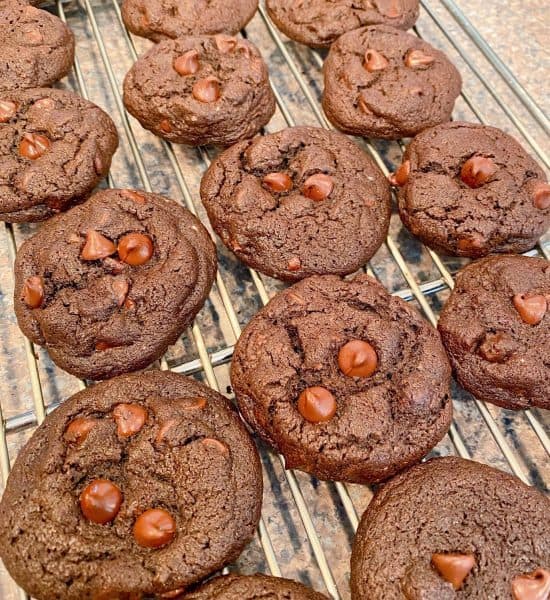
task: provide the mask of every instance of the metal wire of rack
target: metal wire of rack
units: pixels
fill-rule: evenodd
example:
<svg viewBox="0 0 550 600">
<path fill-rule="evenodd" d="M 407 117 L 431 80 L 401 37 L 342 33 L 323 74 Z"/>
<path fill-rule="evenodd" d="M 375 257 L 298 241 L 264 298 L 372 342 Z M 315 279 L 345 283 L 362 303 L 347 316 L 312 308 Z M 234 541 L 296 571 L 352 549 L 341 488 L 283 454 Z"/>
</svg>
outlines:
<svg viewBox="0 0 550 600">
<path fill-rule="evenodd" d="M 146 132 L 125 112 L 120 91 L 122 77 L 147 43 L 126 33 L 117 0 L 81 0 L 80 4 L 58 0 L 54 8 L 61 19 L 69 23 L 76 32 L 78 50 L 69 86 L 86 98 L 107 106 L 120 129 L 122 159 L 112 168 L 107 185 L 160 191 L 179 200 L 209 226 L 196 192 L 199 179 L 215 154 L 215 148 L 182 148 L 157 139 Z M 255 538 L 234 567 L 244 572 L 259 570 L 300 579 L 338 599 L 350 597 L 347 587 L 349 546 L 360 514 L 373 494 L 368 487 L 318 481 L 302 473 L 284 470 L 284 460 L 260 444 L 266 490 L 263 515 Z M 208 301 L 188 334 L 160 362 L 160 367 L 204 379 L 212 388 L 229 394 L 228 365 L 242 326 L 282 285 L 240 265 L 219 245 L 220 269 Z M 514 413 L 483 404 L 454 387 L 455 419 L 447 437 L 435 450 L 435 454 L 453 454 L 495 464 L 510 471 L 525 482 L 547 490 L 550 480 L 548 459 L 550 455 L 549 422 L 547 416 L 536 410 Z M 539 140 L 550 130 L 544 113 L 453 0 L 422 0 L 423 13 L 415 34 L 444 40 L 463 62 L 464 67 L 499 108 L 512 131 L 519 135 L 541 163 L 550 168 L 549 160 Z M 15 361 L 14 374 L 8 373 L 13 393 L 10 399 L 0 401 L 0 473 L 5 483 L 15 453 L 37 424 L 66 397 L 86 384 L 56 370 L 44 352 L 34 346 L 13 327 L 11 332 L 22 346 L 18 352 L 4 348 L 3 354 Z M 242 33 L 259 45 L 269 63 L 278 109 L 271 131 L 303 122 L 331 129 L 319 103 L 321 54 L 288 41 L 273 27 L 262 3 L 258 15 Z M 366 268 L 395 294 L 415 304 L 432 324 L 436 325 L 438 308 L 453 286 L 453 274 L 462 262 L 441 257 L 404 233 L 394 215 L 387 242 Z M 404 145 L 365 140 L 363 146 L 386 175 L 399 161 Z M 5 225 L 7 262 L 13 262 L 18 241 L 33 232 L 33 227 Z M 487 122 L 477 96 L 465 87 L 461 100 L 470 119 Z M 0 568 L 0 598 L 27 598 Z M 470 49 L 471 44 L 491 66 L 499 81 L 489 80 Z M 550 240 L 543 240 L 530 254 L 550 258 Z M 500 92 L 502 84 L 515 101 L 505 100 Z M 449 24 L 449 16 L 459 27 L 457 32 Z M 32 402 L 22 399 L 25 388 Z M 18 383 L 22 377 L 29 381 L 22 385 Z"/>
</svg>

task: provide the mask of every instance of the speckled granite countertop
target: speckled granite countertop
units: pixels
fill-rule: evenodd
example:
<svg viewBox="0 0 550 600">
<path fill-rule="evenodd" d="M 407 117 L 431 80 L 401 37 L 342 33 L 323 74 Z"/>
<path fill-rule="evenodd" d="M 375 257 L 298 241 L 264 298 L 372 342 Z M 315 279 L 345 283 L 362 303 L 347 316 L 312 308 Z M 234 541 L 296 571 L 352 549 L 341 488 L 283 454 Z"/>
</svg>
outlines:
<svg viewBox="0 0 550 600">
<path fill-rule="evenodd" d="M 297 482 L 317 534 L 318 547 L 311 544 L 288 480 L 277 457 L 262 447 L 265 470 L 264 519 L 282 575 L 308 582 L 321 591 L 333 587 L 343 599 L 348 599 L 349 553 L 353 536 L 354 514 L 340 499 L 341 488 L 296 473 Z M 548 3 L 542 0 L 455 0 L 543 110 L 549 112 L 550 98 L 546 88 L 550 63 L 548 45 L 550 25 Z M 417 28 L 423 37 L 448 53 L 463 74 L 466 95 L 456 103 L 455 118 L 475 120 L 473 109 L 486 121 L 520 137 L 513 123 L 442 33 L 447 33 L 466 53 L 508 111 L 516 115 L 541 151 L 549 152 L 548 137 L 443 6 L 448 0 L 426 0 L 426 7 L 440 21 L 441 29 L 423 9 Z M 13 280 L 8 230 L 2 226 L 0 241 L 0 309 L 2 329 L 0 352 L 0 405 L 8 426 L 7 443 L 12 461 L 33 429 L 33 414 L 41 399 L 34 393 L 23 338 L 16 325 L 12 303 Z M 78 56 L 90 99 L 107 109 L 119 127 L 121 146 L 113 162 L 112 179 L 117 187 L 144 187 L 100 52 L 84 8 L 67 3 L 67 18 L 76 35 Z M 495 429 L 509 447 L 516 468 L 532 483 L 547 492 L 550 484 L 550 461 L 525 414 L 488 407 L 484 418 L 493 419 Z M 259 46 L 269 65 L 274 86 L 278 87 L 293 122 L 318 126 L 319 121 L 259 13 L 245 30 L 248 37 Z M 456 386 L 453 390 L 456 429 L 473 458 L 510 471 L 510 465 L 471 398 Z M 196 321 L 216 362 L 210 378 L 221 390 L 230 392 L 226 348 L 235 344 L 235 331 L 230 327 L 222 297 L 216 288 Z M 402 228 L 398 216 L 393 215 L 390 235 L 397 249 L 405 256 L 411 276 L 430 293 L 427 297 L 428 307 L 436 313 L 448 294 L 439 271 L 426 250 Z M 154 190 L 182 201 L 185 199 L 164 146 L 131 119 L 131 132 L 143 155 L 143 165 Z M 221 273 L 242 327 L 262 304 L 261 294 L 250 274 L 218 243 Z M 110 59 L 117 90 L 133 61 L 111 0 L 93 0 L 92 7 Z M 78 381 L 56 368 L 42 350 L 38 349 L 38 373 L 45 404 L 51 407 L 79 389 Z M 174 152 L 190 193 L 186 200 L 194 203 L 202 219 L 207 220 L 198 200 L 198 185 L 205 166 L 204 155 L 192 149 L 177 147 Z M 284 46 L 317 102 L 322 89 L 318 54 L 288 41 Z M 407 282 L 384 245 L 370 263 L 373 270 L 389 290 L 410 299 Z M 171 349 L 167 357 L 170 365 L 180 371 L 200 373 L 197 350 L 190 332 Z M 246 572 L 270 570 L 257 536 L 233 568 Z M 367 487 L 347 486 L 356 513 L 360 515 L 372 496 Z M 389 168 L 399 160 L 401 150 L 396 143 L 374 143 Z M 0 564 L 0 599 L 13 600 L 20 596 Z M 13 227 L 17 245 L 35 229 L 35 225 Z M 267 129 L 272 132 L 287 126 L 283 115 L 279 110 Z M 542 430 L 550 431 L 548 412 L 532 412 Z M 448 436 L 437 448 L 435 454 L 449 454 L 455 450 Z M 462 261 L 443 256 L 443 265 L 454 273 Z M 282 284 L 264 277 L 266 293 L 273 294 Z M 134 39 L 139 53 L 150 45 L 147 41 Z M 62 86 L 78 89 L 74 74 Z M 543 241 L 550 252 L 550 235 Z"/>
</svg>

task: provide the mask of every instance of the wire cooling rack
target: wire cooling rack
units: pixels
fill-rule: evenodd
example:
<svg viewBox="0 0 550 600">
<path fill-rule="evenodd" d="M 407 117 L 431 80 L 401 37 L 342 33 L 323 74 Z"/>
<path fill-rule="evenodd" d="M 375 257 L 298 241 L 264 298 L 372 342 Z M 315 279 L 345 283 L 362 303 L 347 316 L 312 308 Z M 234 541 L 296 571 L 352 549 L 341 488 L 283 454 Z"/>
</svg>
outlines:
<svg viewBox="0 0 550 600">
<path fill-rule="evenodd" d="M 60 84 L 99 104 L 111 114 L 119 130 L 122 145 L 115 157 L 107 184 L 113 187 L 137 187 L 177 199 L 210 228 L 198 194 L 200 178 L 216 153 L 216 148 L 190 148 L 172 145 L 152 136 L 125 112 L 121 98 L 122 79 L 137 57 L 150 46 L 149 42 L 129 35 L 123 27 L 118 0 L 71 0 L 46 7 L 72 26 L 77 42 L 75 66 L 68 79 Z M 358 519 L 373 495 L 369 487 L 319 481 L 301 472 L 285 471 L 283 459 L 259 443 L 264 469 L 265 492 L 262 519 L 254 539 L 231 569 L 246 573 L 261 571 L 300 580 L 336 598 L 349 599 L 349 554 Z M 414 32 L 447 53 L 463 73 L 464 90 L 457 103 L 454 118 L 496 125 L 515 135 L 543 166 L 550 168 L 545 148 L 550 127 L 543 111 L 463 12 L 462 6 L 478 6 L 470 0 L 422 0 L 421 18 Z M 37 229 L 37 225 L 6 225 L 0 237 L 0 302 L 2 321 L 0 364 L 0 473 L 4 483 L 17 452 L 49 411 L 86 384 L 57 369 L 42 348 L 33 347 L 17 328 L 12 305 L 13 281 L 12 265 L 17 246 Z M 244 267 L 217 240 L 220 266 L 214 288 L 193 326 L 164 356 L 158 367 L 194 376 L 230 397 L 229 365 L 236 340 L 247 321 L 283 284 Z M 455 417 L 449 433 L 432 453 L 436 455 L 454 454 L 492 464 L 547 492 L 550 484 L 550 413 L 541 411 L 510 412 L 475 400 L 456 385 L 452 386 Z M 297 123 L 331 128 L 320 106 L 323 53 L 288 41 L 273 27 L 262 4 L 258 14 L 242 33 L 260 48 L 268 64 L 279 110 L 266 130 L 272 132 Z M 367 271 L 379 279 L 391 292 L 415 304 L 428 321 L 435 325 L 440 308 L 453 286 L 453 276 L 465 261 L 437 255 L 407 233 L 394 213 L 386 243 L 369 263 Z M 358 140 L 386 174 L 400 164 L 404 143 Z M 0 564 L 0 599 L 26 598 Z M 545 237 L 530 254 L 550 258 L 550 236 Z"/>
</svg>

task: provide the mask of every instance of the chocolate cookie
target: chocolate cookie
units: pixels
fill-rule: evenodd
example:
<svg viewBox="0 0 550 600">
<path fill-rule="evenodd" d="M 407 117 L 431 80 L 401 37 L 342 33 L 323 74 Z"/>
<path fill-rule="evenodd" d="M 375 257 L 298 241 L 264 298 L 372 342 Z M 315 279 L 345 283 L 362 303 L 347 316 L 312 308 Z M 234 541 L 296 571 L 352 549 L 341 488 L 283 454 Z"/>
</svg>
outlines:
<svg viewBox="0 0 550 600">
<path fill-rule="evenodd" d="M 399 211 L 404 224 L 428 246 L 452 255 L 478 257 L 494 252 L 522 252 L 532 248 L 550 225 L 550 186 L 543 171 L 514 138 L 494 127 L 470 123 L 454 122 L 432 128 L 421 133 L 414 139 L 405 152 L 403 163 L 393 176 L 393 182 L 399 186 Z"/>
<path fill-rule="evenodd" d="M 251 320 L 238 341 L 233 358 L 231 378 L 241 412 L 252 428 L 284 456 L 288 468 L 298 468 L 323 479 L 368 483 L 384 480 L 422 458 L 445 434 L 451 422 L 452 408 L 449 391 L 451 370 L 437 331 L 421 318 L 417 311 L 400 298 L 392 296 L 375 280 L 362 274 L 350 281 L 329 275 L 310 277 L 279 293 Z"/>
<path fill-rule="evenodd" d="M 373 25 L 387 25 L 406 30 L 413 26 L 419 15 L 419 0 L 310 0 L 306 1 L 284 0 L 267 0 L 266 5 L 270 16 L 280 30 L 292 39 L 312 47 L 328 47 L 341 35 L 362 26 Z"/>
<path fill-rule="evenodd" d="M 453 291 L 442 311 L 438 327 L 452 364 L 461 384 L 476 397 L 507 408 L 520 409 L 535 406 L 550 409 L 550 364 L 547 359 L 550 339 L 550 264 L 545 259 L 510 255 L 488 258 L 475 262 L 460 271 Z"/>
<path fill-rule="evenodd" d="M 269 122 L 275 110 L 275 100 L 269 81 L 268 70 L 257 48 L 248 41 L 224 35 L 191 37 L 161 42 L 143 55 L 134 65 L 124 80 L 124 102 L 129 112 L 138 119 L 143 126 L 159 136 L 172 142 L 194 145 L 216 144 L 221 145 L 230 145 L 244 138 L 251 137 Z"/>
<path fill-rule="evenodd" d="M 550 590 L 550 502 L 544 495 L 513 477 L 489 466 L 455 457 L 447 457 L 428 461 L 399 475 L 382 487 L 364 513 L 355 538 L 351 562 L 351 587 L 353 600 L 381 599 L 388 600 L 451 600 L 457 598 L 476 600 L 498 599 L 531 600 L 547 598 Z"/>
<path fill-rule="evenodd" d="M 199 220 L 179 205 L 158 195 L 126 190 L 108 190 L 96 194 L 87 202 L 51 219 L 19 248 L 15 264 L 15 291 L 14 304 L 18 322 L 24 334 L 37 344 L 45 346 L 56 364 L 72 374 L 89 379 L 102 379 L 143 368 L 159 358 L 191 323 L 207 297 L 216 272 L 216 256 L 213 242 Z"/>
<path fill-rule="evenodd" d="M 286 579 L 256 574 L 252 576 L 244 576 L 231 574 L 229 575 L 215 578 L 194 591 L 183 596 L 181 600 L 258 600 L 265 597 L 271 600 L 327 600 L 327 597 L 299 583 Z"/>
<path fill-rule="evenodd" d="M 137 35 L 151 39 L 156 42 L 169 38 L 179 38 L 187 36 L 208 35 L 222 33 L 236 35 L 252 19 L 258 7 L 258 0 L 123 0 L 122 9 L 122 17 L 128 29 Z"/>
<path fill-rule="evenodd" d="M 385 25 L 360 28 L 345 34 L 332 45 L 324 66 L 325 89 L 323 96 L 323 107 L 328 118 L 336 127 L 348 133 L 369 137 L 393 139 L 412 136 L 429 127 L 450 120 L 454 103 L 461 90 L 461 77 L 457 70 L 445 55 L 417 37 Z"/>
<path fill-rule="evenodd" d="M 66 75 L 71 68 L 74 58 L 74 37 L 70 29 L 57 17 L 47 12 L 29 5 L 25 2 L 17 0 L 6 0 L 1 4 L 0 17 L 0 39 L 2 40 L 0 48 L 0 93 L 10 90 L 44 86 L 49 86 Z"/>
<path fill-rule="evenodd" d="M 118 138 L 115 126 L 110 117 L 97 106 L 70 92 L 54 89 L 41 88 L 0 93 L 0 220 L 14 222 L 42 220 L 77 203 L 82 202 L 109 171 L 112 156 L 118 146 Z"/>
<path fill-rule="evenodd" d="M 221 395 L 190 378 L 170 372 L 153 371 L 118 378 L 94 386 L 71 397 L 46 418 L 17 458 L 0 505 L 0 554 L 7 569 L 21 587 L 38 600 L 137 599 L 147 594 L 170 592 L 195 583 L 234 560 L 252 536 L 260 518 L 263 478 L 256 448 L 232 405 Z"/>
<path fill-rule="evenodd" d="M 364 152 L 342 134 L 311 127 L 295 127 L 238 144 L 223 153 L 212 164 L 201 183 L 201 196 L 213 227 L 226 245 L 246 264 L 278 279 L 297 280 L 313 274 L 348 274 L 363 266 L 379 248 L 387 234 L 390 214 L 390 198 L 389 187 L 378 167 Z"/>
</svg>

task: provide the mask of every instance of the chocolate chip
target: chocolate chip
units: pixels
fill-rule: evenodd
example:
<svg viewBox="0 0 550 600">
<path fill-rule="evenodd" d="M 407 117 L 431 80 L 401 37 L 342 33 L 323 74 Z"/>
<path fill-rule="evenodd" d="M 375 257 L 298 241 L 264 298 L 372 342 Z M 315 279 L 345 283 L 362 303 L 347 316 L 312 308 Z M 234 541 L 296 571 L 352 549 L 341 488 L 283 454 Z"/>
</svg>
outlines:
<svg viewBox="0 0 550 600">
<path fill-rule="evenodd" d="M 221 93 L 219 81 L 214 77 L 208 77 L 198 81 L 193 85 L 192 92 L 193 97 L 197 100 L 204 103 L 211 103 L 217 101 L 220 97 Z"/>
<path fill-rule="evenodd" d="M 17 104 L 11 101 L 7 100 L 0 100 L 0 123 L 5 123 L 15 116 L 17 111 Z"/>
<path fill-rule="evenodd" d="M 510 336 L 503 332 L 492 333 L 487 334 L 483 342 L 478 349 L 479 354 L 487 361 L 499 363 L 503 362 L 513 354 L 516 349 L 516 344 Z"/>
<path fill-rule="evenodd" d="M 185 588 L 179 588 L 174 590 L 160 594 L 160 598 L 164 599 L 165 600 L 171 600 L 176 599 L 185 592 Z"/>
<path fill-rule="evenodd" d="M 160 122 L 159 127 L 161 131 L 168 134 L 172 132 L 172 126 L 169 120 L 165 119 Z"/>
<path fill-rule="evenodd" d="M 359 108 L 363 113 L 368 115 L 372 114 L 372 112 L 368 106 L 367 101 L 364 96 L 365 95 L 361 94 L 358 99 L 358 104 Z"/>
<path fill-rule="evenodd" d="M 201 442 L 204 447 L 211 449 L 225 456 L 229 456 L 229 450 L 227 446 L 219 440 L 211 438 L 204 438 Z"/>
<path fill-rule="evenodd" d="M 486 183 L 497 172 L 497 166 L 491 158 L 480 156 L 473 156 L 464 163 L 461 170 L 460 177 L 463 182 L 470 187 L 475 189 L 480 187 Z"/>
<path fill-rule="evenodd" d="M 476 233 L 466 236 L 468 237 L 463 237 L 458 240 L 457 245 L 458 249 L 464 252 L 474 253 L 483 247 L 483 239 L 481 235 Z"/>
<path fill-rule="evenodd" d="M 43 279 L 39 276 L 31 276 L 25 280 L 22 291 L 22 299 L 29 308 L 34 309 L 38 308 L 42 305 L 45 295 Z"/>
<path fill-rule="evenodd" d="M 301 261 L 299 257 L 294 256 L 290 258 L 288 262 L 287 267 L 289 271 L 298 271 L 301 267 Z"/>
<path fill-rule="evenodd" d="M 517 576 L 512 580 L 512 593 L 514 600 L 548 600 L 550 597 L 550 571 L 540 568 L 530 573 Z"/>
<path fill-rule="evenodd" d="M 94 163 L 94 169 L 97 175 L 103 175 L 104 169 L 104 163 L 102 158 L 98 153 L 94 158 L 93 165 Z"/>
<path fill-rule="evenodd" d="M 115 299 L 119 307 L 123 305 L 126 299 L 129 289 L 129 285 L 126 280 L 121 278 L 117 278 L 112 281 L 111 286 L 112 291 Z"/>
<path fill-rule="evenodd" d="M 473 554 L 468 554 L 450 553 L 446 554 L 440 553 L 436 553 L 432 555 L 432 564 L 445 581 L 449 582 L 455 590 L 459 590 L 467 576 L 475 565 L 475 558 Z"/>
<path fill-rule="evenodd" d="M 143 204 L 147 201 L 144 195 L 136 191 L 132 190 L 121 190 L 120 193 L 122 196 L 139 204 Z"/>
<path fill-rule="evenodd" d="M 533 201 L 536 208 L 543 210 L 550 208 L 550 185 L 546 183 L 540 183 L 535 186 L 533 197 Z"/>
<path fill-rule="evenodd" d="M 529 325 L 536 325 L 541 322 L 544 317 L 547 310 L 547 300 L 545 296 L 541 295 L 517 294 L 513 298 L 513 303 L 522 320 Z"/>
<path fill-rule="evenodd" d="M 100 352 L 116 347 L 116 346 L 107 342 L 103 341 L 100 341 L 95 344 L 95 350 L 99 352 Z"/>
<path fill-rule="evenodd" d="M 264 176 L 262 181 L 264 186 L 271 190 L 271 191 L 279 193 L 283 192 L 287 192 L 291 190 L 293 186 L 292 180 L 288 174 L 281 172 L 273 172 Z"/>
<path fill-rule="evenodd" d="M 299 411 L 304 418 L 312 423 L 316 423 L 328 421 L 333 417 L 336 412 L 337 407 L 335 398 L 330 391 L 323 387 L 315 386 L 304 389 L 299 397 L 297 406 Z"/>
<path fill-rule="evenodd" d="M 219 51 L 223 54 L 231 53 L 237 48 L 238 41 L 235 37 L 221 34 L 214 36 L 216 45 Z"/>
<path fill-rule="evenodd" d="M 204 397 L 196 397 L 194 398 L 183 398 L 178 400 L 178 405 L 185 410 L 201 410 L 206 407 L 207 401 Z"/>
<path fill-rule="evenodd" d="M 51 147 L 51 142 L 47 137 L 39 134 L 25 133 L 19 145 L 19 154 L 24 157 L 34 161 L 44 155 Z"/>
<path fill-rule="evenodd" d="M 98 479 L 91 482 L 82 492 L 80 498 L 80 506 L 83 514 L 91 522 L 99 524 L 105 524 L 113 521 L 119 512 L 122 501 L 122 494 L 119 488 L 111 481 L 104 479 Z"/>
<path fill-rule="evenodd" d="M 175 426 L 177 422 L 175 419 L 171 419 L 160 424 L 159 428 L 155 437 L 155 441 L 157 444 L 162 443 L 165 439 L 168 432 L 171 429 Z"/>
<path fill-rule="evenodd" d="M 429 67 L 435 60 L 433 56 L 427 54 L 420 50 L 410 50 L 407 54 L 405 60 L 405 65 L 410 68 L 421 69 L 425 69 Z"/>
<path fill-rule="evenodd" d="M 115 253 L 116 251 L 116 246 L 112 241 L 95 230 L 91 229 L 86 233 L 86 240 L 80 255 L 83 260 L 96 260 L 105 258 Z"/>
<path fill-rule="evenodd" d="M 140 546 L 151 548 L 158 548 L 171 542 L 176 532 L 176 524 L 174 519 L 166 510 L 155 508 L 144 511 L 137 519 L 133 527 L 133 534 L 136 541 Z"/>
<path fill-rule="evenodd" d="M 367 49 L 365 53 L 364 64 L 364 68 L 369 72 L 373 72 L 377 71 L 382 70 L 388 67 L 389 61 L 379 52 L 373 49 Z"/>
<path fill-rule="evenodd" d="M 48 98 L 46 97 L 37 100 L 34 102 L 33 107 L 41 109 L 43 111 L 50 111 L 54 110 L 56 106 L 55 102 L 52 98 Z"/>
<path fill-rule="evenodd" d="M 304 183 L 303 190 L 304 195 L 314 201 L 321 201 L 326 199 L 332 192 L 334 185 L 333 178 L 330 176 L 323 173 L 319 173 L 309 176 Z"/>
<path fill-rule="evenodd" d="M 175 59 L 173 66 L 174 70 L 181 76 L 186 76 L 194 74 L 198 71 L 200 67 L 199 58 L 199 54 L 197 50 L 193 49 L 186 52 L 182 55 Z"/>
<path fill-rule="evenodd" d="M 144 425 L 147 419 L 147 410 L 138 404 L 122 403 L 116 406 L 113 410 L 113 417 L 117 426 L 117 434 L 121 437 L 129 437 L 139 432 Z"/>
<path fill-rule="evenodd" d="M 342 346 L 338 354 L 338 364 L 340 369 L 346 376 L 353 377 L 369 377 L 376 371 L 378 363 L 377 354 L 371 344 L 362 340 L 351 340 Z"/>
<path fill-rule="evenodd" d="M 409 160 L 402 161 L 402 163 L 394 173 L 390 176 L 389 180 L 392 185 L 401 187 L 405 185 L 408 181 L 411 169 Z"/>
<path fill-rule="evenodd" d="M 85 417 L 77 417 L 70 422 L 65 431 L 64 435 L 64 439 L 69 443 L 78 445 L 84 442 L 90 432 L 95 426 L 97 423 L 97 419 Z"/>
<path fill-rule="evenodd" d="M 138 233 L 131 233 L 124 236 L 119 240 L 118 247 L 118 253 L 121 260 L 126 263 L 132 266 L 137 266 L 142 265 L 149 261 L 153 254 L 153 243 L 150 237 L 144 234 Z"/>
</svg>

